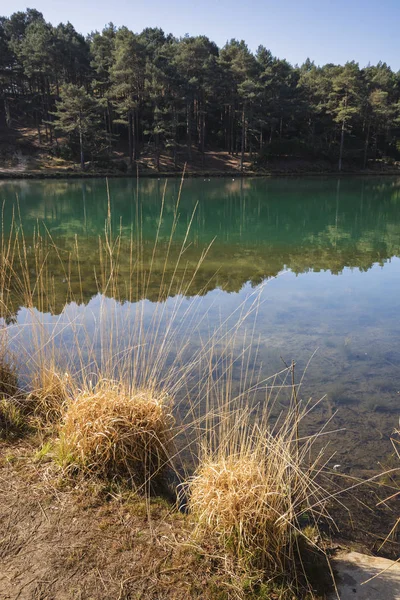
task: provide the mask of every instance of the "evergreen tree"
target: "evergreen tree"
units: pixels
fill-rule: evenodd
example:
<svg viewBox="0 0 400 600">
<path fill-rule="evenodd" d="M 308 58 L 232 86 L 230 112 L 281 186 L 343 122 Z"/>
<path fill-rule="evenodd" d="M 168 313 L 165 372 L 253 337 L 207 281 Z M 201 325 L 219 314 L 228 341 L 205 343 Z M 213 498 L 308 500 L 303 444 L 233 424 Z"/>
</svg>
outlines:
<svg viewBox="0 0 400 600">
<path fill-rule="evenodd" d="M 39 145 L 41 142 L 41 123 L 45 121 L 46 141 L 48 138 L 48 129 L 47 125 L 50 120 L 51 98 L 51 91 L 50 86 L 52 74 L 54 73 L 54 39 L 52 27 L 43 20 L 38 19 L 31 22 L 26 28 L 24 36 L 14 44 L 15 52 L 18 59 L 22 65 L 29 84 L 31 109 L 34 115 L 38 133 Z"/>
<path fill-rule="evenodd" d="M 79 87 L 73 84 L 67 84 L 62 88 L 60 100 L 56 104 L 56 110 L 54 113 L 56 129 L 62 134 L 67 135 L 71 146 L 77 137 L 79 145 L 80 165 L 82 170 L 84 169 L 85 159 L 85 151 L 90 149 L 93 152 L 99 142 L 99 105 L 95 98 L 87 93 L 84 87 Z"/>
<path fill-rule="evenodd" d="M 328 112 L 333 115 L 334 122 L 340 125 L 340 144 L 338 170 L 342 171 L 342 164 L 345 132 L 350 130 L 353 121 L 360 112 L 360 80 L 358 63 L 349 62 L 343 67 L 337 68 L 332 80 L 332 86 L 328 101 Z"/>
<path fill-rule="evenodd" d="M 193 130 L 197 130 L 198 146 L 204 158 L 205 131 L 208 102 L 211 92 L 212 71 L 215 67 L 218 47 L 205 36 L 190 37 L 186 36 L 176 46 L 175 63 L 177 67 L 177 72 L 181 79 L 181 87 L 186 107 L 186 138 L 189 161 L 191 157 L 192 139 Z"/>
<path fill-rule="evenodd" d="M 246 152 L 281 156 L 296 152 L 301 156 L 338 160 L 339 171 L 352 156 L 366 167 L 368 158 L 392 157 L 400 160 L 399 121 L 400 75 L 383 62 L 360 69 L 356 63 L 348 62 L 343 66 L 331 64 L 316 66 L 309 58 L 299 67 L 290 65 L 286 60 L 274 57 L 266 47 L 260 46 L 254 55 L 244 41 L 230 40 L 221 50 L 205 36 L 187 36 L 177 39 L 158 28 L 147 28 L 136 34 L 125 27 L 117 28 L 111 23 L 100 32 L 94 32 L 86 38 L 77 32 L 70 22 L 52 27 L 35 8 L 0 18 L 0 122 L 6 126 L 22 124 L 36 128 L 39 142 L 57 146 L 57 139 L 53 137 L 55 112 L 58 130 L 66 134 L 71 147 L 80 147 L 79 126 L 82 134 L 81 153 L 107 148 L 110 158 L 118 136 L 121 149 L 127 139 L 130 165 L 138 159 L 141 146 L 153 149 L 158 169 L 162 152 L 170 153 L 177 167 L 179 151 L 183 149 L 188 160 L 192 159 L 192 149 L 197 147 L 205 164 L 205 148 L 224 149 L 232 155 L 239 155 L 242 170 Z M 79 112 L 73 102 L 70 85 L 77 91 L 76 102 L 87 103 L 88 122 L 75 127 L 65 115 Z"/>
<path fill-rule="evenodd" d="M 240 165 L 241 170 L 243 170 L 244 155 L 246 146 L 248 127 L 249 123 L 248 119 L 251 112 L 252 105 L 257 95 L 257 80 L 259 72 L 258 65 L 255 57 L 249 50 L 244 41 L 239 41 L 232 39 L 221 51 L 221 59 L 225 67 L 229 70 L 233 87 L 232 104 L 233 102 L 232 115 L 236 113 L 239 117 L 240 129 L 241 134 L 240 141 L 241 160 Z"/>
<path fill-rule="evenodd" d="M 144 98 L 145 78 L 145 49 L 139 38 L 125 27 L 118 30 L 115 41 L 115 47 L 113 55 L 113 63 L 110 70 L 112 85 L 111 93 L 119 116 L 118 122 L 128 126 L 129 152 L 130 166 L 137 160 L 139 152 L 138 146 L 139 140 L 140 113 Z"/>
<path fill-rule="evenodd" d="M 0 18 L 0 102 L 0 115 L 3 111 L 4 118 L 4 122 L 7 127 L 11 127 L 11 115 L 9 101 L 9 96 L 13 86 L 13 77 L 15 77 L 15 70 L 14 65 L 15 59 L 9 43 L 10 41 L 6 31 L 6 18 Z"/>
<path fill-rule="evenodd" d="M 91 34 L 90 39 L 90 49 L 91 61 L 90 65 L 94 72 L 94 77 L 92 83 L 93 90 L 103 109 L 105 128 L 105 134 L 108 140 L 108 151 L 111 151 L 114 130 L 113 117 L 111 70 L 113 63 L 113 58 L 115 47 L 116 29 L 113 23 L 109 23 L 103 30 L 101 34 L 97 32 Z"/>
</svg>

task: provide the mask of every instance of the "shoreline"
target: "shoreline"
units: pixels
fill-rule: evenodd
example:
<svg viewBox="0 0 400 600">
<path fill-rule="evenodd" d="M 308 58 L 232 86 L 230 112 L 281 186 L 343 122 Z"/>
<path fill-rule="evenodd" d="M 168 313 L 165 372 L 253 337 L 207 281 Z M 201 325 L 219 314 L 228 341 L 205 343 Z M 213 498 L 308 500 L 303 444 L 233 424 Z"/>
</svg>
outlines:
<svg viewBox="0 0 400 600">
<path fill-rule="evenodd" d="M 174 600 L 228 598 L 223 593 L 231 581 L 213 555 L 202 552 L 192 543 L 193 521 L 191 515 L 177 509 L 176 505 L 165 495 L 155 494 L 148 498 L 126 487 L 113 486 L 94 478 L 88 479 L 72 475 L 66 476 L 55 466 L 50 456 L 36 446 L 34 438 L 8 443 L 0 440 L 0 448 L 3 452 L 0 462 L 0 474 L 4 481 L 0 506 L 0 518 L 5 524 L 4 537 L 0 559 L 0 589 L 6 598 L 19 596 L 21 600 L 27 600 L 37 595 L 38 589 L 44 597 L 76 598 L 77 589 L 83 598 L 96 598 L 100 600 L 115 598 L 147 597 L 147 589 L 157 589 L 157 597 L 170 598 Z M 385 566 L 396 559 L 371 549 L 371 541 L 362 542 L 339 536 L 330 535 L 326 527 L 321 529 L 321 539 L 317 540 L 319 549 L 318 576 L 312 579 L 318 590 L 314 598 L 332 597 L 333 585 L 322 552 L 334 560 L 355 551 L 372 563 L 383 561 Z M 250 588 L 244 588 L 246 592 L 243 596 L 252 600 L 261 597 Z"/>
<path fill-rule="evenodd" d="M 390 170 L 387 169 L 383 170 L 328 171 L 284 171 L 280 170 L 264 171 L 247 171 L 243 172 L 233 171 L 185 171 L 185 178 L 220 178 L 231 177 L 240 179 L 257 178 L 314 177 L 387 177 L 400 176 L 400 170 L 396 169 Z M 84 172 L 42 171 L 44 172 L 28 171 L 24 172 L 14 171 L 0 172 L 0 180 L 31 179 L 80 179 L 103 178 L 129 178 L 136 179 L 138 174 L 140 178 L 157 178 L 161 179 L 174 178 L 181 178 L 183 170 L 179 171 L 156 172 L 142 171 L 132 173 L 104 172 L 98 171 Z"/>
</svg>

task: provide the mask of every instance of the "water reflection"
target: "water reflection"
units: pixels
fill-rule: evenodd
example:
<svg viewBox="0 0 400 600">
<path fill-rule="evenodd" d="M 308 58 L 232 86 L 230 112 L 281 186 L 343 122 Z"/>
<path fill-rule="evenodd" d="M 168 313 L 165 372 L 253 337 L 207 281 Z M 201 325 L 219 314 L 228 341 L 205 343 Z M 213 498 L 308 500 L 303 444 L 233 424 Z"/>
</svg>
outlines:
<svg viewBox="0 0 400 600">
<path fill-rule="evenodd" d="M 159 235 L 160 243 L 147 286 L 124 295 L 131 268 L 130 241 L 141 235 L 141 279 L 149 274 L 165 181 L 120 179 L 109 181 L 113 235 L 121 231 L 120 278 L 122 284 L 112 306 L 122 316 L 135 311 L 136 302 L 146 299 L 150 313 L 160 300 L 159 283 L 165 266 L 165 292 L 161 300 L 167 303 L 182 302 L 178 287 L 169 285 L 175 276 L 185 283 L 186 297 L 179 312 L 192 297 L 196 303 L 197 336 L 192 339 L 193 348 L 221 321 L 225 319 L 265 281 L 270 283 L 259 288 L 260 300 L 256 328 L 259 350 L 253 366 L 268 375 L 282 367 L 282 361 L 296 360 L 299 373 L 304 369 L 311 355 L 319 348 L 307 372 L 304 395 L 327 396 L 315 418 L 322 420 L 339 410 L 334 424 L 347 429 L 336 438 L 337 462 L 355 469 L 372 470 L 390 449 L 389 438 L 398 417 L 400 393 L 400 323 L 398 318 L 400 289 L 400 181 L 396 179 L 335 179 L 241 180 L 186 181 L 179 206 L 179 219 L 167 264 L 165 253 L 173 223 L 180 182 L 173 180 L 167 182 L 164 211 Z M 56 256 L 52 259 L 51 274 L 55 282 L 54 293 L 46 306 L 39 306 L 52 326 L 75 311 L 90 330 L 97 317 L 98 287 L 92 271 L 99 262 L 99 235 L 103 234 L 108 210 L 108 201 L 105 181 L 89 180 L 0 183 L 0 197 L 6 200 L 4 211 L 5 232 L 12 219 L 12 207 L 17 193 L 28 247 L 36 227 L 48 228 L 58 248 L 66 256 L 74 253 L 76 234 L 79 239 L 79 247 L 82 288 L 78 279 L 71 281 L 72 292 L 78 303 L 65 307 L 65 279 Z M 14 316 L 18 325 L 24 322 L 23 302 L 16 288 L 12 296 Z M 176 261 L 194 211 L 194 217 L 180 265 L 176 272 Z M 212 242 L 207 257 L 192 278 L 193 270 L 204 250 Z M 69 335 L 66 329 L 60 338 L 66 349 Z M 246 325 L 254 328 L 255 313 Z"/>
<path fill-rule="evenodd" d="M 190 295 L 203 294 L 215 288 L 237 293 L 247 281 L 254 285 L 285 270 L 297 273 L 328 271 L 337 275 L 347 267 L 367 271 L 375 264 L 382 265 L 393 257 L 400 255 L 400 181 L 371 179 L 325 180 L 273 180 L 249 179 L 233 181 L 222 179 L 209 182 L 186 180 L 179 206 L 180 215 L 167 267 L 171 276 L 189 223 L 195 210 L 185 254 L 186 263 L 190 269 L 197 263 L 205 247 L 212 242 L 207 258 L 197 272 L 189 291 Z M 28 245 L 35 227 L 49 230 L 55 242 L 65 253 L 73 252 L 76 234 L 79 238 L 80 254 L 85 277 L 84 302 L 88 301 L 96 292 L 93 280 L 92 266 L 98 262 L 98 236 L 103 234 L 108 208 L 106 184 L 101 179 L 85 180 L 1 183 L 0 194 L 5 201 L 5 232 L 11 223 L 14 200 L 17 195 Z M 159 221 L 161 201 L 165 185 L 163 181 L 146 179 L 138 184 L 129 178 L 110 181 L 111 213 L 114 234 L 121 232 L 126 242 L 141 235 L 143 239 L 143 271 L 148 270 L 153 253 L 153 245 Z M 173 223 L 180 182 L 173 180 L 167 182 L 165 206 L 160 231 L 160 246 L 168 241 Z M 150 300 L 158 299 L 159 265 L 154 270 L 154 280 L 148 291 Z M 129 271 L 129 252 L 126 245 L 121 255 L 121 270 Z M 62 308 L 63 300 L 61 295 L 60 300 L 52 309 L 59 312 Z M 54 259 L 54 273 L 57 278 L 57 259 Z"/>
</svg>

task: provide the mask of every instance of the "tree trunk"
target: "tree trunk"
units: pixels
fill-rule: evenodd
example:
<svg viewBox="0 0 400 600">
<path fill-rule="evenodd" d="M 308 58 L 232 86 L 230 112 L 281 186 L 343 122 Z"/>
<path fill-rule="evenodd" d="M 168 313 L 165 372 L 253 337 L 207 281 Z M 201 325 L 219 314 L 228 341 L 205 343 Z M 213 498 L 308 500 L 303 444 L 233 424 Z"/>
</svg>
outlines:
<svg viewBox="0 0 400 600">
<path fill-rule="evenodd" d="M 155 135 L 156 157 L 156 166 L 158 173 L 160 170 L 160 152 L 159 135 L 157 132 Z"/>
<path fill-rule="evenodd" d="M 133 124 L 132 113 L 133 112 L 129 111 L 128 116 L 128 133 L 129 153 L 129 164 L 131 168 L 133 165 Z"/>
<path fill-rule="evenodd" d="M 173 153 L 174 167 L 176 170 L 177 166 L 177 123 L 176 110 L 174 107 L 173 117 L 173 121 L 174 133 L 173 138 L 174 136 L 174 146 Z"/>
<path fill-rule="evenodd" d="M 135 163 L 138 160 L 139 156 L 139 112 L 137 108 L 134 113 L 134 133 L 133 137 L 134 143 L 134 159 Z"/>
<path fill-rule="evenodd" d="M 231 109 L 230 105 L 228 105 L 227 110 L 227 148 L 229 156 L 231 153 L 231 145 L 232 145 L 231 141 L 232 137 L 231 130 Z"/>
<path fill-rule="evenodd" d="M 11 117 L 9 105 L 7 98 L 6 96 L 4 99 L 5 121 L 6 123 L 6 125 L 9 129 L 11 126 Z"/>
<path fill-rule="evenodd" d="M 201 146 L 200 144 L 202 159 L 202 168 L 204 168 L 205 162 L 205 116 L 205 112 L 206 111 L 202 110 L 201 115 L 201 129 L 200 133 L 201 135 Z"/>
<path fill-rule="evenodd" d="M 227 107 L 225 104 L 224 109 L 223 121 L 224 125 L 225 143 L 225 148 L 228 152 L 229 154 L 229 133 L 228 135 L 229 129 L 229 119 L 228 114 Z"/>
<path fill-rule="evenodd" d="M 187 152 L 188 160 L 191 161 L 192 159 L 192 155 L 191 148 L 192 144 L 191 137 L 191 104 L 188 100 L 186 107 L 186 111 L 187 113 L 186 118 L 187 148 Z"/>
<path fill-rule="evenodd" d="M 40 146 L 42 143 L 41 132 L 39 119 L 38 115 L 38 111 L 36 109 L 35 113 L 36 119 L 36 123 L 38 135 L 38 142 Z"/>
<path fill-rule="evenodd" d="M 241 154 L 240 167 L 240 171 L 243 172 L 244 163 L 245 143 L 245 105 L 243 105 L 242 114 L 242 126 L 241 147 Z"/>
<path fill-rule="evenodd" d="M 377 125 L 376 124 L 374 131 L 374 138 L 373 151 L 373 155 L 375 160 L 377 159 L 378 151 L 378 144 L 379 130 Z"/>
<path fill-rule="evenodd" d="M 107 111 L 105 110 L 103 114 L 104 120 L 104 125 L 105 139 L 107 139 L 107 141 L 109 141 L 108 136 L 107 117 Z M 107 146 L 107 153 L 109 156 L 110 152 L 110 145 L 108 142 Z"/>
<path fill-rule="evenodd" d="M 108 138 L 109 152 L 111 155 L 112 149 L 112 136 L 113 130 L 112 132 L 113 127 L 112 118 L 112 111 L 111 104 L 108 100 L 107 103 L 107 114 L 108 134 Z"/>
<path fill-rule="evenodd" d="M 339 173 L 342 169 L 342 164 L 343 152 L 344 142 L 345 124 L 345 120 L 343 120 L 341 130 L 341 134 L 340 147 L 339 160 L 338 167 Z"/>
<path fill-rule="evenodd" d="M 311 144 L 314 145 L 315 129 L 315 123 L 313 122 L 311 123 L 310 121 L 311 135 Z"/>
<path fill-rule="evenodd" d="M 389 128 L 386 124 L 385 128 L 384 145 L 383 156 L 386 157 L 387 153 L 387 148 L 389 136 Z"/>
<path fill-rule="evenodd" d="M 48 113 L 49 125 L 49 129 L 50 143 L 52 146 L 53 142 L 53 132 L 54 128 L 52 124 L 52 122 L 53 120 L 51 115 L 49 114 Z"/>
<path fill-rule="evenodd" d="M 367 131 L 366 136 L 364 149 L 364 153 L 363 168 L 365 169 L 367 165 L 368 153 L 369 140 L 370 130 L 370 121 L 368 121 Z"/>
<path fill-rule="evenodd" d="M 108 124 L 110 139 L 110 146 L 111 144 L 111 139 L 113 131 L 112 112 L 112 106 L 110 102 L 111 101 L 107 101 L 107 108 L 108 120 Z"/>
<path fill-rule="evenodd" d="M 230 154 L 234 156 L 235 146 L 235 136 L 234 129 L 235 113 L 235 109 L 233 105 L 231 105 L 230 108 Z"/>
<path fill-rule="evenodd" d="M 42 117 L 41 118 L 43 124 L 43 118 L 45 119 L 46 117 L 47 112 L 46 108 L 47 104 L 47 94 L 46 90 L 45 81 L 41 87 L 41 103 L 42 107 L 41 112 Z M 48 132 L 46 120 L 45 120 L 44 125 L 45 133 L 45 139 L 46 145 L 48 142 Z"/>
<path fill-rule="evenodd" d="M 198 148 L 200 149 L 201 147 L 202 125 L 202 108 L 203 110 L 202 104 L 199 100 L 195 100 L 194 102 L 195 112 L 195 117 L 197 132 L 198 144 Z"/>
<path fill-rule="evenodd" d="M 83 142 L 83 138 L 81 126 L 79 126 L 79 132 L 80 150 L 80 163 L 81 169 L 83 172 L 84 168 L 84 161 Z"/>
<path fill-rule="evenodd" d="M 46 115 L 47 119 L 46 119 L 49 123 L 51 120 L 50 110 L 51 102 L 51 98 L 50 83 L 49 78 L 46 78 Z M 50 144 L 52 144 L 53 138 L 51 125 L 47 126 L 47 122 L 46 125 L 46 142 L 47 140 L 47 131 L 49 136 L 50 142 Z"/>
</svg>

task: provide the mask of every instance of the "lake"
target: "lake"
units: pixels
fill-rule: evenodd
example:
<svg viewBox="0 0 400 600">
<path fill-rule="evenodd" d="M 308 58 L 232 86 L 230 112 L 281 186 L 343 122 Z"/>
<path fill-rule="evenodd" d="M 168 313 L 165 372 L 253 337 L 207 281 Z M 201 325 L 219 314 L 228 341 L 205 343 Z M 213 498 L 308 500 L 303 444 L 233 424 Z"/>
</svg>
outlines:
<svg viewBox="0 0 400 600">
<path fill-rule="evenodd" d="M 129 336 L 127 324 L 139 305 L 147 323 L 158 313 L 157 335 L 167 329 L 173 315 L 175 339 L 185 338 L 185 353 L 181 357 L 193 355 L 222 324 L 228 329 L 235 318 L 252 309 L 232 342 L 237 351 L 251 340 L 248 368 L 266 378 L 294 360 L 298 379 L 307 367 L 301 390 L 302 397 L 323 398 L 312 421 L 313 427 L 333 416 L 329 429 L 341 430 L 331 434 L 332 463 L 349 473 L 373 473 L 391 453 L 390 437 L 400 418 L 400 179 L 374 178 L 231 179 L 189 179 L 184 182 L 176 219 L 175 208 L 181 181 L 173 180 L 116 178 L 109 181 L 109 206 L 105 179 L 88 179 L 0 182 L 5 238 L 17 201 L 28 249 L 34 244 L 34 231 L 48 232 L 60 252 L 71 253 L 79 239 L 80 277 L 71 283 L 76 295 L 66 295 L 65 276 L 54 260 L 51 276 L 55 282 L 51 304 L 37 304 L 35 316 L 60 329 L 56 341 L 63 350 L 77 342 L 71 324 L 82 318 L 93 339 L 100 309 L 120 316 L 120 336 Z M 128 240 L 139 236 L 142 250 L 141 273 L 148 273 L 152 261 L 151 274 L 133 295 L 129 286 L 115 298 L 111 287 L 102 299 L 94 275 L 99 237 L 104 234 L 108 212 L 110 235 Z M 31 317 L 16 293 L 8 326 L 12 340 L 23 339 L 28 348 Z M 121 278 L 129 272 L 129 256 L 121 245 Z M 159 255 L 157 261 L 152 259 L 156 235 Z M 162 368 L 169 369 L 174 359 L 167 355 Z M 165 183 L 166 189 L 161 222 L 160 212 Z M 178 273 L 184 287 L 174 284 Z"/>
</svg>

